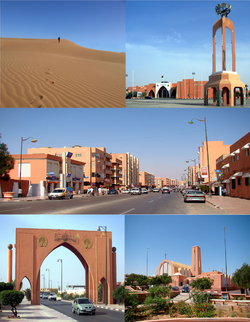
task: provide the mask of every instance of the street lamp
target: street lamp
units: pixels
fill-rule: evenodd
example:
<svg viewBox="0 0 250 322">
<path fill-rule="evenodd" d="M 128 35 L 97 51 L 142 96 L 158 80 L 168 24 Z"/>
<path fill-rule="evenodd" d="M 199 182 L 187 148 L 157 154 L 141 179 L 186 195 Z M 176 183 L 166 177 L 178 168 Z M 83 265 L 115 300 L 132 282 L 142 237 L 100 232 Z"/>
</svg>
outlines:
<svg viewBox="0 0 250 322">
<path fill-rule="evenodd" d="M 204 122 L 205 126 L 205 134 L 206 140 L 207 156 L 208 169 L 209 183 L 209 198 L 212 198 L 211 193 L 211 189 L 210 174 L 210 169 L 209 156 L 208 145 L 207 130 L 206 121 L 206 117 L 204 117 L 204 120 L 196 119 L 198 118 L 193 118 L 192 120 L 187 123 L 192 124 L 193 124 L 193 120 L 195 119 L 199 121 Z"/>
<path fill-rule="evenodd" d="M 47 272 L 48 270 L 48 290 L 50 287 L 50 269 L 46 269 Z"/>
<path fill-rule="evenodd" d="M 42 277 L 43 275 L 43 290 L 45 290 L 45 274 L 41 274 Z"/>
<path fill-rule="evenodd" d="M 184 162 L 189 163 L 189 160 L 194 162 L 194 171 L 195 183 L 193 184 L 196 184 L 196 159 L 189 159 Z"/>
<path fill-rule="evenodd" d="M 224 239 L 225 253 L 225 262 L 226 276 L 226 293 L 227 291 L 227 283 L 228 285 L 227 276 L 227 264 L 226 249 L 226 240 L 225 231 L 225 227 L 223 227 L 224 233 Z"/>
<path fill-rule="evenodd" d="M 58 259 L 57 262 L 59 262 L 60 260 L 61 264 L 61 294 L 63 290 L 62 273 L 63 275 L 62 271 L 63 273 L 62 259 Z"/>
<path fill-rule="evenodd" d="M 21 177 L 22 161 L 22 153 L 23 141 L 25 141 L 31 138 L 32 139 L 31 141 L 32 143 L 36 143 L 38 141 L 32 137 L 29 137 L 25 139 L 24 140 L 22 136 L 21 138 L 21 147 L 20 158 L 20 162 L 19 177 L 19 188 L 20 190 L 21 188 Z M 22 196 L 22 194 L 21 189 L 20 192 L 21 198 Z"/>
<path fill-rule="evenodd" d="M 52 280 L 50 280 L 50 287 L 52 290 Z"/>
<path fill-rule="evenodd" d="M 195 72 L 192 72 L 193 78 L 193 100 L 194 98 L 194 78 Z"/>
<path fill-rule="evenodd" d="M 105 305 L 107 305 L 107 226 L 99 226 L 98 229 L 98 231 L 101 231 L 102 228 L 105 232 L 106 236 L 106 272 L 105 276 L 106 274 L 105 283 Z"/>
<path fill-rule="evenodd" d="M 147 248 L 147 263 L 146 272 L 146 276 L 148 276 L 148 249 L 149 249 L 151 248 Z"/>
</svg>

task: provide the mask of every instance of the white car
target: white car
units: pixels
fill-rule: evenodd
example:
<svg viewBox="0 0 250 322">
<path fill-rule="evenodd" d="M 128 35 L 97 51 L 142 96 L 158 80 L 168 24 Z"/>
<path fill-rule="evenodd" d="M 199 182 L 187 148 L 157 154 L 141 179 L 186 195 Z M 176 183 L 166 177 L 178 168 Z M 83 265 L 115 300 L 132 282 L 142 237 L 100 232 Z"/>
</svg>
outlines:
<svg viewBox="0 0 250 322">
<path fill-rule="evenodd" d="M 57 295 L 54 293 L 50 293 L 48 297 L 48 299 L 52 301 L 52 300 L 56 301 L 57 299 Z"/>
<path fill-rule="evenodd" d="M 132 195 L 136 195 L 134 194 L 141 195 L 141 189 L 140 188 L 134 187 L 135 188 L 131 188 L 130 193 Z"/>
<path fill-rule="evenodd" d="M 153 192 L 158 192 L 159 194 L 160 189 L 159 188 L 155 188 L 154 187 Z"/>
<path fill-rule="evenodd" d="M 129 194 L 130 193 L 130 189 L 126 189 L 128 190 L 124 190 L 123 189 L 122 194 Z"/>
<path fill-rule="evenodd" d="M 63 199 L 68 198 L 72 199 L 73 197 L 73 192 L 71 188 L 58 188 L 54 189 L 51 193 L 50 192 L 48 196 L 49 200 L 54 199 Z"/>
<path fill-rule="evenodd" d="M 145 188 L 141 188 L 141 193 L 144 194 L 148 194 L 148 190 Z"/>
<path fill-rule="evenodd" d="M 43 299 L 48 299 L 48 293 L 43 293 Z"/>
</svg>

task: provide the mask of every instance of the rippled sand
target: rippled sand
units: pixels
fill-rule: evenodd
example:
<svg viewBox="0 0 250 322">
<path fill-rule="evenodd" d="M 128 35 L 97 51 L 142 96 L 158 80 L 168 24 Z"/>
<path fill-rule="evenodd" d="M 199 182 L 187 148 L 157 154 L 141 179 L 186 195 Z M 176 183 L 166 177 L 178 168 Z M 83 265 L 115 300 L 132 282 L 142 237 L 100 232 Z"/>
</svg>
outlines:
<svg viewBox="0 0 250 322">
<path fill-rule="evenodd" d="M 49 39 L 19 39 L 1 38 L 1 107 L 111 107 L 125 107 L 125 53 L 119 53 L 89 49 L 79 46 L 72 42 L 62 39 L 59 44 L 57 40 Z"/>
</svg>

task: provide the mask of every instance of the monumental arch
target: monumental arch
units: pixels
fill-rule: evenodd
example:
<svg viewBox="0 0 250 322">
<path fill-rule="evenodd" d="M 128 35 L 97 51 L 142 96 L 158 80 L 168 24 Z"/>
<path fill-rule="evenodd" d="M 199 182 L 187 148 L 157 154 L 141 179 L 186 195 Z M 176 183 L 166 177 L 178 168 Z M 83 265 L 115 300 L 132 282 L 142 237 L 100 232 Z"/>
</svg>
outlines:
<svg viewBox="0 0 250 322">
<path fill-rule="evenodd" d="M 16 288 L 25 277 L 29 280 L 31 287 L 31 304 L 36 305 L 40 305 L 40 268 L 44 260 L 52 251 L 61 246 L 65 247 L 74 253 L 80 261 L 85 269 L 85 276 L 86 296 L 96 304 L 98 301 L 98 288 L 99 280 L 102 284 L 103 288 L 104 302 L 106 292 L 105 288 L 106 282 L 106 237 L 107 239 L 107 295 L 109 304 L 113 303 L 112 293 L 116 287 L 116 249 L 112 245 L 112 232 L 96 231 L 70 230 L 42 229 L 26 229 L 16 228 L 16 245 L 15 282 Z M 74 274 L 74 267 L 72 267 L 72 274 Z"/>
<path fill-rule="evenodd" d="M 235 31 L 233 22 L 229 19 L 227 17 L 230 12 L 231 8 L 230 4 L 222 3 L 222 5 L 218 4 L 215 8 L 216 9 L 216 13 L 221 15 L 221 18 L 214 23 L 213 28 L 213 74 L 209 76 L 209 80 L 204 87 L 204 105 L 208 105 L 208 89 L 211 88 L 213 89 L 213 105 L 222 106 L 222 96 L 223 98 L 223 106 L 229 105 L 230 106 L 236 106 L 236 90 L 239 90 L 240 94 L 241 105 L 245 105 L 245 84 L 240 80 L 240 76 L 236 73 L 235 52 Z M 221 28 L 222 30 L 222 71 L 216 72 L 216 32 Z M 227 70 L 226 65 L 226 27 L 231 31 L 232 55 L 232 71 Z"/>
</svg>

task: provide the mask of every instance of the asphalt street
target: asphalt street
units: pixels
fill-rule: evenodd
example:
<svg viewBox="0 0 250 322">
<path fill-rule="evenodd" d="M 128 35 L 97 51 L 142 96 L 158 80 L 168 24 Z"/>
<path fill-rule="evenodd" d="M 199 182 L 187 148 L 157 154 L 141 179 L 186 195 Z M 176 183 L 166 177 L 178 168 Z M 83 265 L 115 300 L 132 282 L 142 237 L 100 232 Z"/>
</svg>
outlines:
<svg viewBox="0 0 250 322">
<path fill-rule="evenodd" d="M 122 312 L 110 310 L 106 309 L 96 308 L 96 313 L 95 315 L 89 314 L 85 314 L 77 315 L 76 313 L 72 314 L 72 304 L 68 302 L 60 301 L 51 301 L 43 299 L 41 299 L 41 304 L 42 304 L 51 308 L 75 320 L 76 321 L 88 321 L 95 322 L 99 321 L 106 322 L 117 322 L 124 321 L 124 313 Z"/>
<path fill-rule="evenodd" d="M 110 195 L 60 200 L 46 200 L 27 202 L 5 202 L 0 204 L 0 214 L 226 214 L 226 211 L 219 209 L 208 203 L 198 203 L 194 202 L 184 203 L 182 195 L 178 192 L 169 194 L 155 193 L 152 192 L 148 194 L 136 195 L 125 194 L 117 195 Z"/>
<path fill-rule="evenodd" d="M 219 108 L 231 108 L 228 106 L 215 106 L 213 105 L 213 101 L 211 98 L 208 102 L 208 106 L 204 106 L 204 100 L 202 99 L 185 99 L 187 100 L 182 99 L 162 98 L 155 98 L 151 99 L 126 99 L 126 108 L 207 108 Z M 236 107 L 243 108 L 245 107 L 248 108 L 250 107 L 250 100 L 248 99 L 245 106 L 241 106 L 239 100 L 237 100 L 236 105 Z"/>
</svg>

